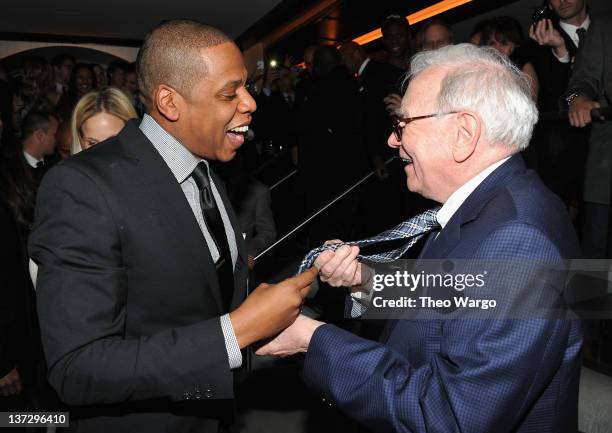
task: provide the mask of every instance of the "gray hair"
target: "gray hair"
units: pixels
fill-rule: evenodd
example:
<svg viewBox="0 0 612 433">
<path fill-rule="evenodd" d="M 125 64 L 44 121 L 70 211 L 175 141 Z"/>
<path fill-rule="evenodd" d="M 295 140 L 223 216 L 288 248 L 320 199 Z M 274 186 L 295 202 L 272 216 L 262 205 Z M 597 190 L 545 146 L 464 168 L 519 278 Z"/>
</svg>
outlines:
<svg viewBox="0 0 612 433">
<path fill-rule="evenodd" d="M 529 78 L 508 59 L 493 49 L 469 44 L 459 44 L 441 48 L 437 50 L 420 52 L 412 58 L 408 80 L 413 78 L 430 67 L 441 67 L 449 70 L 442 81 L 437 103 L 437 109 L 439 113 L 454 111 L 469 110 L 478 114 L 483 121 L 485 135 L 490 143 L 508 146 L 522 151 L 528 146 L 534 127 L 538 120 L 538 112 L 531 95 Z"/>
</svg>

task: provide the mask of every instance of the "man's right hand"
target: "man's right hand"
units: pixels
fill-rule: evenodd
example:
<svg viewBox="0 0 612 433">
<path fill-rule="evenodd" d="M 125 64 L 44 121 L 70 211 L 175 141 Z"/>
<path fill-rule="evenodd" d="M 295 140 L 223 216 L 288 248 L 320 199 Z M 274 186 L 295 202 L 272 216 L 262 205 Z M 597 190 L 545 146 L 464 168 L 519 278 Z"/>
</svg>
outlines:
<svg viewBox="0 0 612 433">
<path fill-rule="evenodd" d="M 345 245 L 334 251 L 329 250 L 322 253 L 318 256 L 314 263 L 315 266 L 319 271 L 321 281 L 335 287 L 351 287 L 361 285 L 362 281 L 362 264 L 357 259 L 359 252 L 359 247 L 355 246 Z M 335 240 L 326 242 L 326 244 L 331 243 L 336 243 L 341 241 Z"/>
<path fill-rule="evenodd" d="M 567 47 L 566 49 L 565 41 L 559 32 L 554 27 L 550 19 L 545 19 L 539 21 L 531 26 L 529 30 L 529 37 L 535 41 L 541 46 L 549 46 L 554 50 L 557 57 L 562 58 L 568 54 Z"/>
<path fill-rule="evenodd" d="M 292 324 L 295 320 L 299 313 L 304 299 L 308 294 L 310 286 L 317 274 L 317 269 L 313 267 L 301 274 L 272 285 L 264 283 L 258 286 L 237 309 L 231 312 L 229 316 L 240 348 L 244 348 L 255 342 L 275 335 Z"/>
<path fill-rule="evenodd" d="M 19 373 L 16 367 L 15 367 L 6 375 L 0 379 L 0 395 L 7 397 L 13 395 L 19 395 L 22 391 L 22 385 Z"/>
<path fill-rule="evenodd" d="M 592 122 L 591 111 L 596 108 L 600 108 L 600 104 L 598 102 L 594 101 L 583 95 L 579 95 L 574 98 L 569 106 L 568 115 L 570 124 L 575 127 L 584 127 Z"/>
</svg>

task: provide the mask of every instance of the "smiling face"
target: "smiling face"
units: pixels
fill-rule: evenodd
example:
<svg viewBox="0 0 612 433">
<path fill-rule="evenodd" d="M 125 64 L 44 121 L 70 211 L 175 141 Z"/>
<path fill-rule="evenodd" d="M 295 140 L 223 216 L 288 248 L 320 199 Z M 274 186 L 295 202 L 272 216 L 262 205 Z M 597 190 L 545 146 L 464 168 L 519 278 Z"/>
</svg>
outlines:
<svg viewBox="0 0 612 433">
<path fill-rule="evenodd" d="M 93 86 L 93 80 L 94 78 L 91 71 L 87 68 L 79 68 L 76 72 L 75 77 L 75 81 L 77 90 L 80 95 L 82 95 L 92 90 Z"/>
<path fill-rule="evenodd" d="M 122 130 L 125 125 L 124 121 L 115 115 L 105 112 L 99 112 L 85 121 L 81 127 L 81 142 L 83 149 L 87 149 L 109 138 L 118 134 Z"/>
<path fill-rule="evenodd" d="M 390 146 L 399 150 L 399 155 L 404 161 L 408 187 L 410 191 L 418 193 L 427 198 L 440 202 L 444 202 L 454 187 L 448 183 L 449 170 L 453 163 L 453 157 L 450 144 L 452 140 L 452 124 L 454 115 L 422 119 L 411 122 L 403 129 L 402 139 L 400 143 L 392 132 L 387 142 Z M 402 100 L 401 113 L 402 117 L 414 117 L 436 113 L 436 101 L 441 81 L 444 76 L 444 72 L 438 68 L 430 68 L 417 75 L 411 82 Z"/>
<path fill-rule="evenodd" d="M 409 49 L 410 39 L 410 35 L 406 25 L 404 26 L 398 23 L 393 22 L 386 25 L 382 30 L 382 40 L 385 47 L 388 52 L 392 57 L 403 58 Z"/>
<path fill-rule="evenodd" d="M 182 101 L 179 105 L 179 114 L 175 126 L 175 137 L 195 155 L 208 160 L 228 161 L 233 158 L 237 149 L 244 143 L 245 135 L 256 107 L 256 103 L 245 87 L 247 73 L 240 50 L 233 42 L 227 42 L 200 50 L 206 65 L 206 70 L 201 79 L 192 88 L 189 95 L 183 95 Z"/>
</svg>

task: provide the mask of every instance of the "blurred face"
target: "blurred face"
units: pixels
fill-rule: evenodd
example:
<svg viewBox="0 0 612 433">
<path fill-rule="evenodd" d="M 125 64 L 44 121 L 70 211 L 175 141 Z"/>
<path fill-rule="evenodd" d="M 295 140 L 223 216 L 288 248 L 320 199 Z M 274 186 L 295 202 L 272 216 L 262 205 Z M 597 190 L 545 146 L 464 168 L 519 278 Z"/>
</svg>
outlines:
<svg viewBox="0 0 612 433">
<path fill-rule="evenodd" d="M 424 33 L 423 38 L 423 48 L 426 50 L 434 50 L 446 46 L 450 44 L 450 34 L 447 28 L 441 25 L 435 24 L 428 27 Z"/>
<path fill-rule="evenodd" d="M 410 191 L 418 193 L 427 198 L 440 202 L 446 201 L 449 186 L 445 181 L 448 177 L 448 171 L 453 160 L 451 149 L 452 137 L 452 123 L 454 115 L 449 115 L 417 120 L 411 122 L 404 127 L 400 143 L 392 132 L 388 140 L 388 145 L 399 150 L 399 156 L 404 160 L 408 187 Z M 430 68 L 415 77 L 411 82 L 402 100 L 401 117 L 414 117 L 436 113 L 435 103 L 444 74 L 439 68 Z"/>
<path fill-rule="evenodd" d="M 390 23 L 383 28 L 382 31 L 383 36 L 382 38 L 384 46 L 391 56 L 396 57 L 403 57 L 407 51 L 410 40 L 406 27 L 398 23 Z"/>
<path fill-rule="evenodd" d="M 44 155 L 50 155 L 54 153 L 56 142 L 56 137 L 57 131 L 59 124 L 58 120 L 54 117 L 50 117 L 50 123 L 48 129 L 44 133 L 41 145 L 42 151 Z"/>
<path fill-rule="evenodd" d="M 133 72 L 132 72 L 125 74 L 125 88 L 130 94 L 134 94 L 138 91 L 138 87 L 137 74 Z"/>
<path fill-rule="evenodd" d="M 72 71 L 74 67 L 74 63 L 71 59 L 66 59 L 59 67 L 55 67 L 56 79 L 59 83 L 64 84 L 68 84 Z"/>
<path fill-rule="evenodd" d="M 82 95 L 92 90 L 93 88 L 93 76 L 90 70 L 85 68 L 80 68 L 76 73 L 76 85 L 78 93 Z"/>
<path fill-rule="evenodd" d="M 56 140 L 56 145 L 58 154 L 64 159 L 70 156 L 71 152 L 72 142 L 72 137 L 71 132 L 69 126 L 63 125 L 63 127 L 59 128 L 57 133 Z"/>
<path fill-rule="evenodd" d="M 107 83 L 106 75 L 103 69 L 100 65 L 94 65 L 93 68 L 95 73 L 96 79 L 96 81 L 99 87 L 104 87 Z"/>
<path fill-rule="evenodd" d="M 567 20 L 573 18 L 581 13 L 585 10 L 585 0 L 549 0 L 549 6 L 558 17 L 562 20 Z"/>
<path fill-rule="evenodd" d="M 251 114 L 256 110 L 256 103 L 245 87 L 247 75 L 241 52 L 234 43 L 229 42 L 201 50 L 201 54 L 206 62 L 207 72 L 191 91 L 191 95 L 183 96 L 186 101 L 186 108 L 180 112 L 178 124 L 181 142 L 194 154 L 202 158 L 210 160 L 228 161 L 233 158 L 237 149 L 244 143 L 245 135 L 251 122 Z"/>
<path fill-rule="evenodd" d="M 115 87 L 122 88 L 125 84 L 125 75 L 126 75 L 124 70 L 119 68 L 116 68 L 112 74 L 110 78 L 110 85 Z"/>
<path fill-rule="evenodd" d="M 81 131 L 82 145 L 85 150 L 105 140 L 118 134 L 126 124 L 123 120 L 116 116 L 106 112 L 100 112 L 86 120 L 81 127 Z"/>
<path fill-rule="evenodd" d="M 488 46 L 493 48 L 507 57 L 510 57 L 514 51 L 516 47 L 515 43 L 508 41 L 502 42 L 498 41 L 494 36 L 488 41 Z"/>
<path fill-rule="evenodd" d="M 361 65 L 358 58 L 356 54 L 356 50 L 352 47 L 348 45 L 346 45 L 340 48 L 340 53 L 342 58 L 342 62 L 347 68 L 351 73 L 356 74 L 358 71 Z"/>
</svg>

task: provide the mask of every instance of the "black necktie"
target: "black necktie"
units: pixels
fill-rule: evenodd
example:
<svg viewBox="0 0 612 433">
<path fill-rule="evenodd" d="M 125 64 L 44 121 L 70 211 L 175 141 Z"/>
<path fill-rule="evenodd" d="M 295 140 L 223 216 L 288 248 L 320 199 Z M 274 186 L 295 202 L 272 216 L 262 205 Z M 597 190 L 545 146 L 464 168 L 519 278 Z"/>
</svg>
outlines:
<svg viewBox="0 0 612 433">
<path fill-rule="evenodd" d="M 197 185 L 200 192 L 200 203 L 205 223 L 216 245 L 220 256 L 215 265 L 221 292 L 224 310 L 229 311 L 232 297 L 234 290 L 234 281 L 232 259 L 222 218 L 212 192 L 212 188 L 209 179 L 208 167 L 204 162 L 200 162 L 193 171 L 192 176 Z"/>
<path fill-rule="evenodd" d="M 576 31 L 576 33 L 578 36 L 578 45 L 579 47 L 583 44 L 585 36 L 586 36 L 586 29 L 582 28 L 578 28 Z"/>
</svg>

